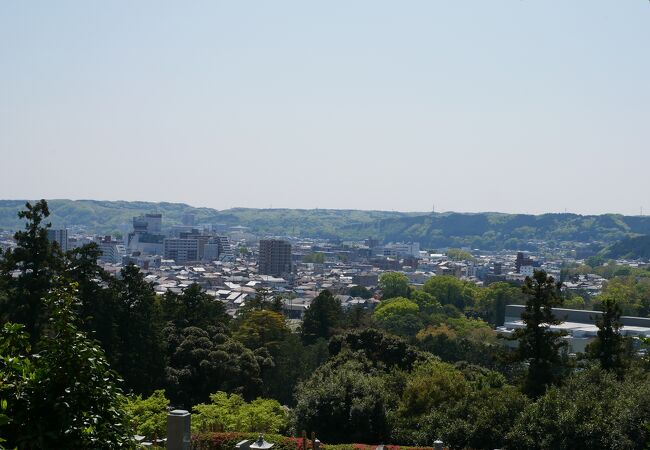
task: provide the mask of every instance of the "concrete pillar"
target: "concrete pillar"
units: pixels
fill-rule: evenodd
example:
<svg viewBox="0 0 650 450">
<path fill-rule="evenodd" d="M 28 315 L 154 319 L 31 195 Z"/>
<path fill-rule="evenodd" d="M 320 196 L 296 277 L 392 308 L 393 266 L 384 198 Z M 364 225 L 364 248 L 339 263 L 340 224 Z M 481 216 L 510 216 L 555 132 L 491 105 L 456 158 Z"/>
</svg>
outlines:
<svg viewBox="0 0 650 450">
<path fill-rule="evenodd" d="M 190 426 L 191 420 L 191 414 L 185 410 L 174 410 L 168 413 L 167 428 L 167 450 L 190 450 L 191 438 Z"/>
</svg>

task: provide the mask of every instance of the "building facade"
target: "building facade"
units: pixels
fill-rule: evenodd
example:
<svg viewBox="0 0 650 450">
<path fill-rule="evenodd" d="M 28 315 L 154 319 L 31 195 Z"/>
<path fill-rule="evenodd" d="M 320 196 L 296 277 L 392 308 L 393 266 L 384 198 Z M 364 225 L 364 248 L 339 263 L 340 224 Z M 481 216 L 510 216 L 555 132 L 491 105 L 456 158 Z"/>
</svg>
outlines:
<svg viewBox="0 0 650 450">
<path fill-rule="evenodd" d="M 275 239 L 264 239 L 259 241 L 259 273 L 263 275 L 282 276 L 292 273 L 291 250 L 291 244 L 287 241 Z"/>
</svg>

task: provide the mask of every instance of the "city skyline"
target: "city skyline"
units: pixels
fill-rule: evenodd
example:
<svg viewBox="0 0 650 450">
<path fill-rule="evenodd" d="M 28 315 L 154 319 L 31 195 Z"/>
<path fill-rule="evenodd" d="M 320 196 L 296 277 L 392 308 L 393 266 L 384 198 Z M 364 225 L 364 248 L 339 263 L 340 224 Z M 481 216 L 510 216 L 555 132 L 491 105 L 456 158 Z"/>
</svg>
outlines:
<svg viewBox="0 0 650 450">
<path fill-rule="evenodd" d="M 4 3 L 0 8 L 0 57 L 6 69 L 0 72 L 0 154 L 5 170 L 0 180 L 0 197 L 129 200 L 180 202 L 223 210 L 231 207 L 419 211 L 435 211 L 528 213 L 561 212 L 638 215 L 647 205 L 650 129 L 645 123 L 650 115 L 650 62 L 645 56 L 650 39 L 650 5 L 646 2 L 581 1 L 414 2 L 403 8 L 387 2 L 315 5 L 284 1 L 271 4 L 199 2 L 190 6 L 165 2 L 114 2 L 97 6 L 79 2 Z"/>
</svg>

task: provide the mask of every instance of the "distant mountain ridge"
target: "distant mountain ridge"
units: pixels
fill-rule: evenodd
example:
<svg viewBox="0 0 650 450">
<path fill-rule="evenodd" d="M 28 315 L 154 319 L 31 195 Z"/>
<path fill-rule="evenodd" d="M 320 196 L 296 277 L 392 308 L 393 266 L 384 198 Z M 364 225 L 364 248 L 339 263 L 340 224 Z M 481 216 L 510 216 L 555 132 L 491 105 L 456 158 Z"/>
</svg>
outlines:
<svg viewBox="0 0 650 450">
<path fill-rule="evenodd" d="M 89 232 L 108 233 L 130 229 L 132 217 L 146 212 L 159 212 L 163 214 L 163 226 L 180 224 L 182 215 L 187 212 L 195 213 L 197 224 L 222 224 L 228 226 L 245 226 L 258 235 L 287 235 L 316 238 L 361 239 L 371 237 L 386 241 L 416 241 L 426 248 L 463 247 L 487 249 L 526 249 L 535 247 L 534 241 L 548 241 L 553 242 L 572 241 L 605 246 L 626 238 L 650 234 L 650 217 L 609 214 L 602 215 L 552 214 L 535 215 L 495 213 L 413 213 L 393 211 L 272 209 L 235 208 L 224 210 L 192 207 L 188 204 L 141 202 L 80 200 L 47 200 L 52 214 L 49 218 L 55 227 L 78 225 L 85 226 Z M 24 206 L 25 200 L 0 200 L 0 228 L 16 229 L 22 225 L 15 214 Z"/>
</svg>

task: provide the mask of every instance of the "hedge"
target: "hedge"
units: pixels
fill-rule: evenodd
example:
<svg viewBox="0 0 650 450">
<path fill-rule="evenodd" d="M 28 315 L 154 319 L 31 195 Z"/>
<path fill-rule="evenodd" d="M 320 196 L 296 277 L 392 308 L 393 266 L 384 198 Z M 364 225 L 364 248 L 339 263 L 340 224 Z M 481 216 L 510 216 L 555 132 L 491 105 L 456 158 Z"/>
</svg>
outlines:
<svg viewBox="0 0 650 450">
<path fill-rule="evenodd" d="M 253 433 L 227 432 L 207 432 L 205 433 L 193 434 L 191 450 L 234 450 L 237 443 L 243 440 L 257 440 L 259 434 Z M 264 436 L 265 440 L 271 443 L 275 444 L 272 450 L 303 450 L 303 438 L 289 437 L 269 434 Z M 358 444 L 321 444 L 322 450 L 375 450 L 376 445 Z M 414 447 L 391 445 L 385 445 L 384 450 L 433 450 L 429 447 Z M 307 439 L 307 450 L 312 450 L 311 440 Z"/>
</svg>

